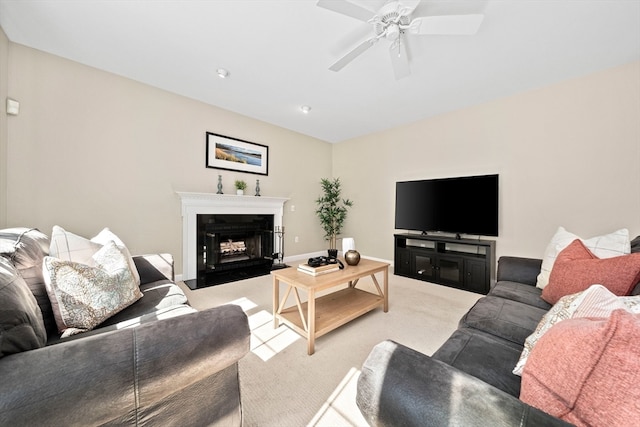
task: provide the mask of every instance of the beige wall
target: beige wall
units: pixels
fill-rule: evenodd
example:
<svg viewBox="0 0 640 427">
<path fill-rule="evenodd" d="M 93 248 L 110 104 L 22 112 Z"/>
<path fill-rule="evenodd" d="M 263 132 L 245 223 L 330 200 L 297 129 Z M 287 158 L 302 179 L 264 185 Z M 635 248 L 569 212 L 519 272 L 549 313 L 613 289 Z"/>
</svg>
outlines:
<svg viewBox="0 0 640 427">
<path fill-rule="evenodd" d="M 10 118 L 8 152 L 8 185 L 7 210 L 9 226 L 35 226 L 47 233 L 57 224 L 81 235 L 92 236 L 107 225 L 124 240 L 133 253 L 170 252 L 176 257 L 176 272 L 182 273 L 182 222 L 180 201 L 175 191 L 216 192 L 217 175 L 222 174 L 225 193 L 235 193 L 232 182 L 237 178 L 245 179 L 253 192 L 256 179 L 260 179 L 262 196 L 289 197 L 297 211 L 286 210 L 284 221 L 286 228 L 285 255 L 308 253 L 326 247 L 314 213 L 314 201 L 320 190 L 319 179 L 331 175 L 331 144 L 154 88 L 143 84 L 16 44 L 9 43 L 9 86 L 11 95 L 21 102 L 20 116 Z M 205 168 L 205 131 L 222 134 L 267 145 L 270 159 L 268 176 L 245 174 Z M 293 243 L 294 236 L 299 236 L 300 243 Z"/>
<path fill-rule="evenodd" d="M 0 228 L 5 227 L 7 221 L 6 217 L 7 195 L 7 141 L 8 135 L 7 128 L 6 99 L 8 95 L 8 56 L 9 42 L 2 28 L 0 28 L 0 104 L 2 105 L 0 108 Z"/>
<path fill-rule="evenodd" d="M 363 255 L 392 260 L 394 182 L 400 180 L 492 173 L 501 174 L 500 234 L 497 253 L 539 257 L 557 226 L 562 225 L 579 235 L 590 236 L 626 226 L 634 236 L 640 233 L 640 62 L 634 63 L 372 135 L 333 145 L 7 41 L 0 33 L 0 95 L 19 99 L 22 108 L 18 117 L 0 117 L 0 162 L 0 226 L 35 226 L 48 233 L 55 223 L 83 235 L 92 235 L 106 225 L 122 237 L 134 253 L 165 251 L 175 254 L 178 274 L 182 271 L 180 202 L 174 191 L 216 192 L 217 174 L 222 174 L 226 192 L 232 192 L 232 180 L 243 177 L 252 186 L 259 177 L 263 196 L 291 197 L 285 210 L 286 255 L 305 254 L 326 248 L 314 212 L 320 177 L 339 176 L 344 183 L 344 195 L 356 201 L 346 222 L 345 235 L 353 236 Z M 220 133 L 270 146 L 269 177 L 204 168 L 205 131 Z"/>
<path fill-rule="evenodd" d="M 356 246 L 368 255 L 384 259 L 393 259 L 394 205 L 395 181 L 428 178 L 500 173 L 500 224 L 497 254 L 541 257 L 549 239 L 560 225 L 579 235 L 587 237 L 627 227 L 634 237 L 640 232 L 640 61 L 628 65 L 425 120 L 409 125 L 341 143 L 334 147 L 334 175 L 345 181 L 345 194 L 356 201 L 344 232 L 356 238 Z"/>
</svg>

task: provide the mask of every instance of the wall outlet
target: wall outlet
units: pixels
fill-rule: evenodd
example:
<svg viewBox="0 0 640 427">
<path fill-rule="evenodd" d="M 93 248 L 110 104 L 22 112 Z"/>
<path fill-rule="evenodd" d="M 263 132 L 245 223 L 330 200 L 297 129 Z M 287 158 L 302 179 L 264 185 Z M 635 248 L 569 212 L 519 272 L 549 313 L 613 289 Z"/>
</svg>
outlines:
<svg viewBox="0 0 640 427">
<path fill-rule="evenodd" d="M 290 207 L 290 211 L 293 212 L 295 212 L 295 205 L 291 205 Z"/>
<path fill-rule="evenodd" d="M 294 237 L 294 242 L 297 243 L 299 243 L 299 237 L 297 236 Z"/>
</svg>

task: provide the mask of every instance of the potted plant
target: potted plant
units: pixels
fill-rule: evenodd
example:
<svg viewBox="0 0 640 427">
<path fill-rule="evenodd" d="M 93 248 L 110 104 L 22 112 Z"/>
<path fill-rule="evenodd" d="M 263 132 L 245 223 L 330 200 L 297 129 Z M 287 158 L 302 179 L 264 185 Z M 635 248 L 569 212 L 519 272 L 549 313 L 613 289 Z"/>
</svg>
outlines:
<svg viewBox="0 0 640 427">
<path fill-rule="evenodd" d="M 245 190 L 247 186 L 246 182 L 243 180 L 235 180 L 235 186 L 237 195 L 243 195 Z"/>
<path fill-rule="evenodd" d="M 348 208 L 354 204 L 351 200 L 341 198 L 341 184 L 339 178 L 332 179 L 321 178 L 322 195 L 316 201 L 317 206 L 316 213 L 320 221 L 325 234 L 325 239 L 329 241 L 329 249 L 328 253 L 330 257 L 337 257 L 336 241 L 337 235 L 341 233 L 347 213 Z"/>
</svg>

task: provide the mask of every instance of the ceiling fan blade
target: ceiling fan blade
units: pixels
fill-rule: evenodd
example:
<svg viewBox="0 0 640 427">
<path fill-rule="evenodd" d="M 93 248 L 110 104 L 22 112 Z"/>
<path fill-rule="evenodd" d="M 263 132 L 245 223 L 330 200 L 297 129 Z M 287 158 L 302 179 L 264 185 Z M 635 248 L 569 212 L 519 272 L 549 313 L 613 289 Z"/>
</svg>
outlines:
<svg viewBox="0 0 640 427">
<path fill-rule="evenodd" d="M 411 74 L 410 69 L 409 63 L 409 59 L 407 54 L 406 43 L 403 42 L 402 37 L 398 37 L 390 46 L 389 51 L 392 64 L 396 80 L 399 80 L 403 78 L 407 77 Z"/>
<path fill-rule="evenodd" d="M 468 15 L 454 15 L 432 16 L 416 18 L 410 23 L 409 31 L 414 34 L 427 35 L 472 35 L 477 32 L 485 16 L 481 14 L 470 14 Z"/>
<path fill-rule="evenodd" d="M 375 12 L 345 0 L 318 0 L 317 6 L 354 18 L 366 22 L 372 18 L 375 14 Z"/>
<path fill-rule="evenodd" d="M 403 16 L 411 15 L 415 9 L 421 1 L 422 0 L 403 0 L 401 10 L 400 8 L 399 13 L 402 17 Z"/>
<path fill-rule="evenodd" d="M 366 40 L 329 67 L 330 71 L 338 71 L 340 70 L 368 49 L 379 40 L 377 37 L 373 37 L 373 38 Z"/>
</svg>

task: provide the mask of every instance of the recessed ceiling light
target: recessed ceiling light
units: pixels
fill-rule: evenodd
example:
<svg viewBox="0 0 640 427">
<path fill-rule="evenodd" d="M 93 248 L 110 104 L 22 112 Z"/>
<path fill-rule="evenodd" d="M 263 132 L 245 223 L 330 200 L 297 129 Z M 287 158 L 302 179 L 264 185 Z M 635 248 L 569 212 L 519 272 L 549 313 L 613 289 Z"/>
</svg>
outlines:
<svg viewBox="0 0 640 427">
<path fill-rule="evenodd" d="M 229 71 L 223 68 L 220 68 L 216 70 L 218 76 L 223 79 L 228 77 L 229 75 Z"/>
<path fill-rule="evenodd" d="M 310 112 L 311 108 L 310 106 L 306 105 L 302 105 L 300 108 L 300 109 L 304 114 L 308 114 Z"/>
</svg>

